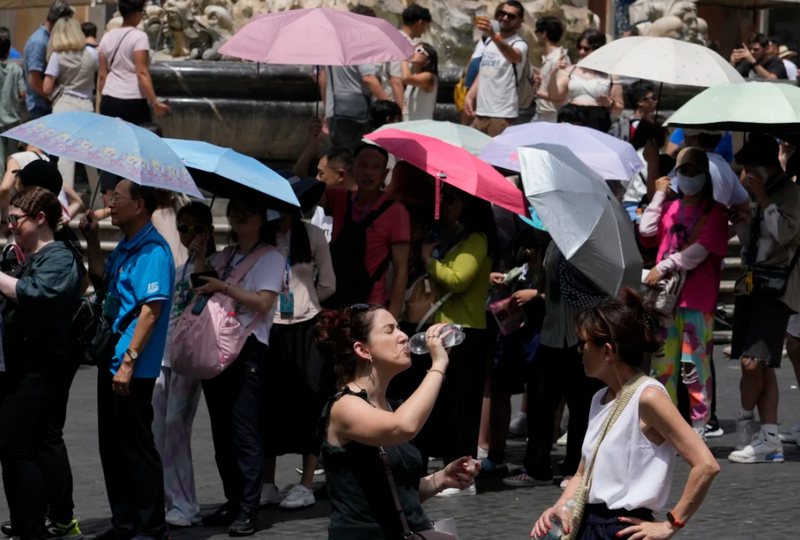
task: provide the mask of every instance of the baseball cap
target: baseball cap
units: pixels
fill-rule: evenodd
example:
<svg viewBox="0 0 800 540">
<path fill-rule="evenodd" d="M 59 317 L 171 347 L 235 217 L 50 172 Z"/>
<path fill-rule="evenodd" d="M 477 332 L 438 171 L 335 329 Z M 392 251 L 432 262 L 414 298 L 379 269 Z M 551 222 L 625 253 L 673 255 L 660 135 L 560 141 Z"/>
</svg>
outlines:
<svg viewBox="0 0 800 540">
<path fill-rule="evenodd" d="M 25 166 L 24 168 L 13 171 L 18 177 L 21 183 L 25 187 L 37 186 L 48 190 L 57 196 L 61 191 L 63 184 L 63 178 L 56 165 L 49 161 L 42 159 L 36 159 Z"/>
<path fill-rule="evenodd" d="M 748 139 L 739 151 L 734 156 L 737 163 L 744 165 L 774 165 L 779 163 L 778 156 L 778 144 L 775 138 L 768 135 L 753 133 Z"/>
<path fill-rule="evenodd" d="M 708 157 L 705 151 L 698 147 L 685 147 L 679 153 L 676 162 L 676 168 L 680 168 L 683 164 L 692 164 L 700 170 L 707 173 L 709 172 L 709 164 Z"/>
</svg>

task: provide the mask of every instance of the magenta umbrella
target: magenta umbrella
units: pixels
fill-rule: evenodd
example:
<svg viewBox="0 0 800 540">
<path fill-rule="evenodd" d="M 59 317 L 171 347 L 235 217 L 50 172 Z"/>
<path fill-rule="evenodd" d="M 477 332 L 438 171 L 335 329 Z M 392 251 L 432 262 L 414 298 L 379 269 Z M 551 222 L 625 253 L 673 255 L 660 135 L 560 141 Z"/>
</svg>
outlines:
<svg viewBox="0 0 800 540">
<path fill-rule="evenodd" d="M 219 53 L 252 61 L 275 64 L 344 66 L 403 60 L 407 59 L 413 54 L 413 46 L 401 32 L 388 22 L 381 19 L 328 8 L 308 8 L 268 14 L 257 17 L 244 26 L 219 49 Z"/>
<path fill-rule="evenodd" d="M 439 179 L 463 191 L 520 215 L 528 216 L 528 205 L 521 190 L 487 163 L 476 157 L 464 149 L 442 141 L 436 138 L 392 128 L 388 128 L 368 134 L 364 138 L 382 147 L 400 159 L 404 160 L 421 169 L 437 179 L 436 186 L 437 200 L 439 192 Z"/>
</svg>

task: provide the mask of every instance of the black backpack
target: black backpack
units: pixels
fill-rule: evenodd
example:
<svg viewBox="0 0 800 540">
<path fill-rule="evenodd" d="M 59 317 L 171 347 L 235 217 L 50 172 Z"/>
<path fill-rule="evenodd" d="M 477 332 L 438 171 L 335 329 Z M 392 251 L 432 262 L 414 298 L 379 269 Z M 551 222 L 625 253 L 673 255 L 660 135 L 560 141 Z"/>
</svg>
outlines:
<svg viewBox="0 0 800 540">
<path fill-rule="evenodd" d="M 348 194 L 344 220 L 344 225 L 340 233 L 330 244 L 332 263 L 336 277 L 336 292 L 324 303 L 324 307 L 331 309 L 340 309 L 354 304 L 367 302 L 376 281 L 382 277 L 388 267 L 390 256 L 386 257 L 373 274 L 369 273 L 365 265 L 364 260 L 366 249 L 366 233 L 369 226 L 389 208 L 396 202 L 388 199 L 378 208 L 369 213 L 360 223 L 352 220 L 352 205 L 351 198 Z"/>
</svg>

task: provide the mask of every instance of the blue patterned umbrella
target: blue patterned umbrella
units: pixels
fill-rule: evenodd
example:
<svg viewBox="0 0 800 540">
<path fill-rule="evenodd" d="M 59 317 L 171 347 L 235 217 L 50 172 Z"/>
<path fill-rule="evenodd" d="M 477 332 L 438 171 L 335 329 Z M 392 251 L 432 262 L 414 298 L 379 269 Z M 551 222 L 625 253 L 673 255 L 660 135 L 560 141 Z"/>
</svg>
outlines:
<svg viewBox="0 0 800 540">
<path fill-rule="evenodd" d="M 28 122 L 4 132 L 3 136 L 31 144 L 50 154 L 72 160 L 110 172 L 141 185 L 164 189 L 197 197 L 203 197 L 182 161 L 164 140 L 148 130 L 117 118 L 81 111 L 70 111 L 51 114 Z"/>
</svg>

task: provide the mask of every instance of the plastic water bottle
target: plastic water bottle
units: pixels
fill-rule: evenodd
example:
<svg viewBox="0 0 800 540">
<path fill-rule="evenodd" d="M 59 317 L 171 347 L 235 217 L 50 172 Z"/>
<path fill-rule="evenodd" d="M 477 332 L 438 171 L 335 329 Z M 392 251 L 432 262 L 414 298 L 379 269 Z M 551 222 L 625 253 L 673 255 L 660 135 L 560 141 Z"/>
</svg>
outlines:
<svg viewBox="0 0 800 540">
<path fill-rule="evenodd" d="M 462 343 L 466 337 L 461 325 L 453 324 L 448 324 L 441 330 L 441 334 L 445 336 L 443 340 L 444 347 L 448 348 L 456 346 Z M 420 355 L 429 353 L 426 336 L 426 332 L 419 332 L 411 337 L 408 342 L 409 350 L 414 354 Z"/>
<path fill-rule="evenodd" d="M 564 533 L 561 518 L 557 515 L 551 515 L 551 521 L 552 527 L 545 536 L 539 537 L 535 540 L 560 540 Z M 574 500 L 569 500 L 563 508 L 565 514 L 571 519 L 571 514 L 575 504 Z"/>
</svg>

